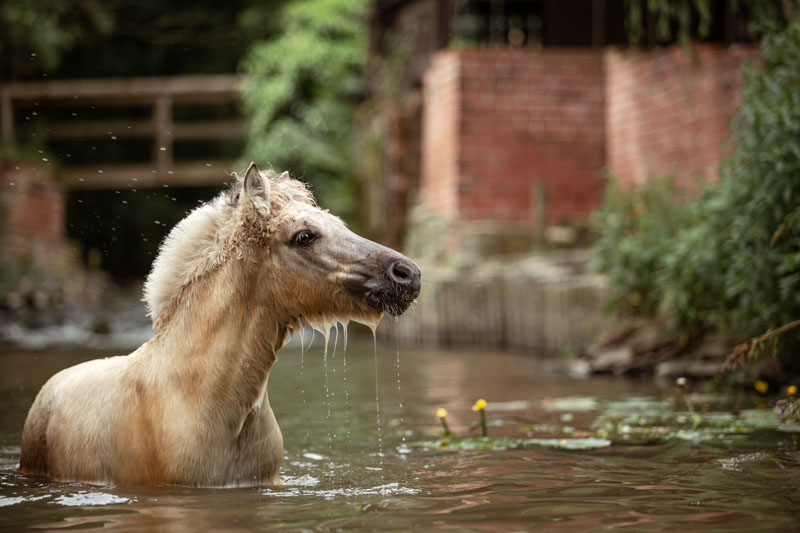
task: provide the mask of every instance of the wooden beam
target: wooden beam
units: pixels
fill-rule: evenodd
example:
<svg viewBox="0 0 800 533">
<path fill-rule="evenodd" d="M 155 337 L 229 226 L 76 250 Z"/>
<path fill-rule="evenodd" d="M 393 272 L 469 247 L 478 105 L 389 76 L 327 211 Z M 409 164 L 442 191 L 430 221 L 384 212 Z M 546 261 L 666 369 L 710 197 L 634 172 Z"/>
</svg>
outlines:
<svg viewBox="0 0 800 533">
<path fill-rule="evenodd" d="M 47 124 L 45 131 L 48 138 L 57 139 L 89 138 L 93 139 L 109 138 L 113 135 L 118 138 L 133 138 L 150 137 L 154 135 L 153 122 L 150 118 L 146 120 L 109 120 L 62 122 Z"/>
<path fill-rule="evenodd" d="M 0 91 L 0 138 L 3 143 L 13 143 L 15 139 L 14 132 L 14 121 L 13 106 L 10 92 L 5 86 Z"/>
<path fill-rule="evenodd" d="M 165 185 L 176 187 L 219 186 L 232 181 L 231 172 L 239 169 L 235 161 L 195 161 L 175 163 L 171 169 L 161 173 L 150 164 L 98 165 L 91 167 L 62 167 L 59 173 L 59 179 L 66 188 L 74 190 L 127 189 L 138 189 L 161 188 Z"/>
<path fill-rule="evenodd" d="M 170 96 L 162 95 L 157 98 L 153 114 L 155 137 L 152 148 L 153 156 L 158 172 L 163 173 L 172 167 L 173 142 L 172 141 L 172 100 Z"/>
<path fill-rule="evenodd" d="M 72 139 L 79 138 L 94 139 L 109 138 L 113 136 L 117 138 L 145 138 L 154 136 L 155 132 L 152 119 L 145 120 L 111 120 L 60 122 L 47 125 L 45 132 L 49 139 Z M 247 130 L 247 122 L 242 119 L 229 119 L 231 120 L 174 122 L 172 126 L 172 139 L 177 140 L 192 140 L 242 138 L 246 136 Z"/>
<path fill-rule="evenodd" d="M 187 75 L 185 76 L 114 79 L 95 79 L 57 80 L 45 82 L 15 82 L 4 84 L 3 88 L 13 100 L 26 101 L 59 100 L 79 102 L 83 99 L 117 99 L 140 102 L 144 99 L 155 100 L 158 96 L 167 95 L 176 100 L 186 100 L 199 99 L 204 102 L 206 98 L 221 97 L 228 100 L 238 100 L 243 77 L 238 75 Z"/>
<path fill-rule="evenodd" d="M 202 121 L 188 121 L 173 123 L 173 139 L 178 140 L 215 139 L 244 138 L 247 134 L 247 122 L 243 119 L 232 119 L 230 120 Z"/>
</svg>

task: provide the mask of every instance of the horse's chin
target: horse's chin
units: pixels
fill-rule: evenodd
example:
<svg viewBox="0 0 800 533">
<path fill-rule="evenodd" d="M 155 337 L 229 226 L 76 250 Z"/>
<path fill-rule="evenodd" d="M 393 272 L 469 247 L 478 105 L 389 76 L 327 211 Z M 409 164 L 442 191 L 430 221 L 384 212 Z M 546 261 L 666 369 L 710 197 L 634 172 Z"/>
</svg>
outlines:
<svg viewBox="0 0 800 533">
<path fill-rule="evenodd" d="M 384 294 L 370 292 L 366 294 L 366 301 L 372 309 L 397 317 L 404 313 L 410 306 L 414 299 L 393 298 L 388 297 Z"/>
</svg>

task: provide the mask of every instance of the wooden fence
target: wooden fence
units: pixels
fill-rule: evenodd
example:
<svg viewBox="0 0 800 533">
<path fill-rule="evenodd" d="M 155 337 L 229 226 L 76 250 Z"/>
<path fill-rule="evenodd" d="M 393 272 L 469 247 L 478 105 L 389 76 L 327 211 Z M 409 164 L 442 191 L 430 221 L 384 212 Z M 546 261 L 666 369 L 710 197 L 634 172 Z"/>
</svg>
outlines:
<svg viewBox="0 0 800 533">
<path fill-rule="evenodd" d="M 399 339 L 403 345 L 434 347 L 472 347 L 528 350 L 556 354 L 573 354 L 592 342 L 609 323 L 605 310 L 605 280 L 599 275 L 544 272 L 511 266 L 489 275 L 450 275 L 425 273 L 422 291 L 415 305 L 395 324 L 379 328 L 378 333 L 385 339 Z"/>
<path fill-rule="evenodd" d="M 115 79 L 61 80 L 46 82 L 19 82 L 0 85 L 0 137 L 4 143 L 13 143 L 25 127 L 19 116 L 21 112 L 34 114 L 42 126 L 41 135 L 48 141 L 68 139 L 149 139 L 151 143 L 151 160 L 87 166 L 67 166 L 63 160 L 56 177 L 68 188 L 91 189 L 134 187 L 219 185 L 226 180 L 226 172 L 234 170 L 234 160 L 208 159 L 175 162 L 173 155 L 173 144 L 177 141 L 196 141 L 222 139 L 243 139 L 246 134 L 246 121 L 238 114 L 212 120 L 190 120 L 179 122 L 173 121 L 173 104 L 184 104 L 202 106 L 239 103 L 242 77 L 235 75 L 194 75 L 186 76 Z M 41 111 L 48 105 L 106 108 L 129 106 L 150 108 L 149 118 L 84 120 L 79 118 L 48 121 Z M 40 111 L 30 112 L 32 106 Z"/>
</svg>

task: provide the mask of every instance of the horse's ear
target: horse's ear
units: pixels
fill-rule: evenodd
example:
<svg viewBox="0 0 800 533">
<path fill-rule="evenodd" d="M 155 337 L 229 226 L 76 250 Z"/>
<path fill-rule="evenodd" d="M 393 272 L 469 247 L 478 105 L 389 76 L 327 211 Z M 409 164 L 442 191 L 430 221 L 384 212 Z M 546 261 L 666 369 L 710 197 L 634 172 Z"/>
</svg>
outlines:
<svg viewBox="0 0 800 533">
<path fill-rule="evenodd" d="M 253 161 L 249 166 L 245 174 L 243 181 L 243 196 L 247 198 L 258 210 L 263 212 L 262 214 L 267 215 L 269 210 L 269 202 L 270 186 L 269 179 L 262 175 Z"/>
<path fill-rule="evenodd" d="M 268 179 L 262 176 L 255 163 L 251 162 L 244 176 L 244 183 L 243 185 L 245 194 L 251 197 L 260 197 L 263 199 L 267 199 L 269 195 L 269 191 L 270 187 Z"/>
</svg>

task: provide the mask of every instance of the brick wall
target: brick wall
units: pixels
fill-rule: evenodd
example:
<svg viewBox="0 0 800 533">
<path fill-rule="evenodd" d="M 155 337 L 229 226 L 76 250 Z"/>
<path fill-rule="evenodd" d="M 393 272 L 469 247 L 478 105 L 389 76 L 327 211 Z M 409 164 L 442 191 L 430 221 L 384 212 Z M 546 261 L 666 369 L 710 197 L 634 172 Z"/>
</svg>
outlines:
<svg viewBox="0 0 800 533">
<path fill-rule="evenodd" d="M 757 47 L 744 45 L 724 46 L 694 42 L 691 56 L 677 46 L 644 51 L 609 49 L 606 56 L 608 170 L 624 184 L 636 184 L 653 177 L 671 176 L 681 188 L 691 190 L 696 187 L 697 177 L 702 174 L 708 182 L 717 179 L 719 162 L 730 150 L 730 123 L 740 104 L 741 66 L 745 57 L 757 57 Z"/>
<path fill-rule="evenodd" d="M 503 48 L 468 51 L 445 51 L 437 54 L 424 80 L 423 161 L 420 197 L 422 206 L 440 214 L 460 228 L 484 224 L 480 231 L 489 234 L 503 228 L 530 234 L 545 225 L 556 225 L 582 219 L 602 201 L 606 170 L 617 176 L 623 183 L 634 184 L 653 176 L 673 176 L 679 184 L 690 191 L 699 173 L 715 180 L 719 161 L 730 147 L 730 123 L 740 104 L 741 66 L 745 57 L 757 57 L 756 46 L 727 46 L 695 43 L 691 55 L 677 46 L 646 51 L 548 48 L 538 51 Z"/>
<path fill-rule="evenodd" d="M 597 204 L 602 194 L 604 155 L 604 96 L 602 54 L 598 51 L 548 49 L 542 52 L 525 52 L 509 48 L 461 53 L 460 151 L 459 158 L 459 200 L 463 219 L 526 222 L 537 222 L 535 189 L 542 185 L 546 192 L 546 222 L 561 223 L 586 213 Z"/>
<path fill-rule="evenodd" d="M 423 124 L 423 171 L 421 197 L 423 204 L 448 216 L 456 216 L 461 220 L 535 225 L 543 218 L 550 224 L 562 223 L 583 216 L 599 202 L 602 193 L 605 150 L 603 59 L 601 51 L 572 49 L 549 49 L 543 52 L 496 49 L 464 52 L 446 51 L 437 55 L 425 79 L 425 110 Z M 546 213 L 539 213 L 543 202 L 537 197 L 539 188 L 544 190 Z"/>
<path fill-rule="evenodd" d="M 451 51 L 444 51 L 434 57 L 433 62 L 424 79 L 424 106 L 422 124 L 422 172 L 420 190 L 420 197 L 423 204 L 448 217 L 457 217 L 459 208 L 457 194 L 459 179 L 457 163 L 460 150 L 459 136 L 460 104 L 460 55 Z"/>
<path fill-rule="evenodd" d="M 17 166 L 13 167 L 0 168 L 1 205 L 0 211 L 2 215 L 0 241 L 4 250 L 10 254 L 21 255 L 27 253 L 33 241 L 46 245 L 61 244 L 64 240 L 65 201 L 63 189 L 55 183 L 50 169 L 31 166 Z"/>
</svg>

